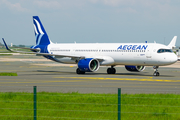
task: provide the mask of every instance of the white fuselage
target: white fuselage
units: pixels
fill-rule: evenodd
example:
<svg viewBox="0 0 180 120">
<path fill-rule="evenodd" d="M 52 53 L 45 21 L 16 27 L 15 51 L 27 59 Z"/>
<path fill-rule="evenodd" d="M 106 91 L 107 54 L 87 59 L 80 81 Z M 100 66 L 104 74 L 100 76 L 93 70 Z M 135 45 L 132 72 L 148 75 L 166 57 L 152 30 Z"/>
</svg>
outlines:
<svg viewBox="0 0 180 120">
<path fill-rule="evenodd" d="M 138 66 L 136 65 L 149 66 L 160 66 L 172 64 L 176 62 L 177 60 L 177 56 L 172 52 L 166 52 L 158 53 L 157 51 L 160 49 L 169 49 L 170 51 L 170 48 L 164 45 L 155 43 L 75 43 L 73 44 L 52 44 L 48 45 L 48 52 L 52 54 L 67 55 L 82 56 L 86 58 L 94 58 L 100 60 L 100 65 L 128 65 L 133 65 Z M 56 59 L 60 62 L 69 64 L 74 63 L 76 63 L 76 59 L 71 57 L 56 57 Z"/>
</svg>

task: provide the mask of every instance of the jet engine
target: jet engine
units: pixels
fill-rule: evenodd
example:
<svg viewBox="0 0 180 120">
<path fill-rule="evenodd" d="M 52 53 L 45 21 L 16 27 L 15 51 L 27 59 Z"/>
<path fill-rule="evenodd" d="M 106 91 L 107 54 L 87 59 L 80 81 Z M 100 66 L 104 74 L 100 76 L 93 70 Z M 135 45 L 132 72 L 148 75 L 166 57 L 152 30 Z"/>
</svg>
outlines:
<svg viewBox="0 0 180 120">
<path fill-rule="evenodd" d="M 144 70 L 145 68 L 145 66 L 135 66 L 125 65 L 126 70 L 133 72 L 140 72 Z"/>
<path fill-rule="evenodd" d="M 78 69 L 79 67 L 80 71 L 89 72 L 93 72 L 98 70 L 99 68 L 99 61 L 93 58 L 87 58 L 79 60 L 78 65 Z"/>
</svg>

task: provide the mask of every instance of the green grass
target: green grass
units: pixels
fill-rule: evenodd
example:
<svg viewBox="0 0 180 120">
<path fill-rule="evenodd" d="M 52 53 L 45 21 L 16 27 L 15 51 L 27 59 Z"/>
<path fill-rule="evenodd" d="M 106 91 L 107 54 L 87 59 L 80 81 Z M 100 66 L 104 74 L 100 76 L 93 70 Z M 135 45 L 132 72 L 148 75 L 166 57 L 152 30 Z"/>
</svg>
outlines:
<svg viewBox="0 0 180 120">
<path fill-rule="evenodd" d="M 17 73 L 10 73 L 6 72 L 2 72 L 1 71 L 0 76 L 17 76 Z"/>
<path fill-rule="evenodd" d="M 92 120 L 95 119 L 106 119 L 117 120 L 117 106 L 118 100 L 117 94 L 91 94 L 69 93 L 56 93 L 38 92 L 37 95 L 37 116 L 38 120 L 57 120 L 57 119 L 61 120 L 82 119 Z M 122 94 L 121 99 L 122 120 L 180 120 L 180 95 L 170 94 Z M 11 92 L 9 93 L 0 93 L 0 119 L 7 120 L 11 119 L 20 120 L 29 120 L 33 119 L 33 93 L 19 93 Z"/>
<path fill-rule="evenodd" d="M 9 56 L 14 54 L 0 54 L 0 56 Z"/>
<path fill-rule="evenodd" d="M 9 51 L 4 47 L 2 48 L 0 48 L 0 53 L 10 53 L 10 51 Z"/>
</svg>

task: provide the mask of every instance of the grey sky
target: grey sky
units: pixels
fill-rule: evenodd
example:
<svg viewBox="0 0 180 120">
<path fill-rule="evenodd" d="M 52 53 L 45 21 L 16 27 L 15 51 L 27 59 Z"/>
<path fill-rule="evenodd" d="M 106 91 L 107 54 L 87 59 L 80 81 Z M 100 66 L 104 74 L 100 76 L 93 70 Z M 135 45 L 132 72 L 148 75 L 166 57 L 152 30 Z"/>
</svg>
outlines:
<svg viewBox="0 0 180 120">
<path fill-rule="evenodd" d="M 0 36 L 4 38 L 7 42 L 7 43 L 31 45 L 35 44 L 35 39 L 32 21 L 32 16 L 36 15 L 39 16 L 52 42 L 56 43 L 72 43 L 75 41 L 78 43 L 86 43 L 98 42 L 100 43 L 111 42 L 115 43 L 120 42 L 132 42 L 130 43 L 139 42 L 145 42 L 143 41 L 162 43 L 167 45 L 174 36 L 178 36 L 177 42 L 176 46 L 180 46 L 180 40 L 179 42 L 180 32 L 180 0 L 0 0 L 0 12 L 1 16 L 0 23 Z"/>
</svg>

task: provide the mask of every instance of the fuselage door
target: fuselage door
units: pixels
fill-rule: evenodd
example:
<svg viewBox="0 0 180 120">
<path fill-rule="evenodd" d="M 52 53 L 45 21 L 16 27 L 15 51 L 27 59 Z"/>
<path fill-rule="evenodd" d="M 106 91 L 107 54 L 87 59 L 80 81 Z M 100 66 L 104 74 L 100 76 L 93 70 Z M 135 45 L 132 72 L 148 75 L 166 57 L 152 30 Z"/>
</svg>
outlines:
<svg viewBox="0 0 180 120">
<path fill-rule="evenodd" d="M 152 54 L 153 46 L 148 46 L 148 48 L 146 50 L 146 56 L 147 60 L 152 60 Z"/>
</svg>

